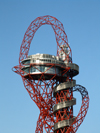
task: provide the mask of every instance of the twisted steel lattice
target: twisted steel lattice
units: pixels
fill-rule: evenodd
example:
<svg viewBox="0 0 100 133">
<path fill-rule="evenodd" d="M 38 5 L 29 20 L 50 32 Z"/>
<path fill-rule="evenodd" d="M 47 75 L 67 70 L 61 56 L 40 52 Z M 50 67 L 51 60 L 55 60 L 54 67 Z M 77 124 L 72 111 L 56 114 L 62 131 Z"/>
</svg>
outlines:
<svg viewBox="0 0 100 133">
<path fill-rule="evenodd" d="M 53 75 L 49 80 L 45 80 L 45 76 L 44 75 L 46 71 L 42 73 L 39 79 L 38 80 L 34 80 L 31 76 L 31 74 L 29 74 L 29 78 L 25 78 L 25 71 L 22 70 L 23 66 L 23 65 L 21 62 L 22 60 L 27 58 L 31 42 L 33 38 L 35 33 L 38 29 L 41 26 L 46 24 L 51 25 L 55 33 L 55 36 L 57 44 L 57 53 L 58 57 L 61 51 L 63 51 L 64 52 L 62 48 L 59 46 L 64 45 L 68 46 L 69 52 L 66 56 L 66 57 L 69 62 L 69 56 L 71 57 L 72 55 L 71 50 L 68 44 L 68 41 L 67 36 L 64 30 L 63 24 L 58 20 L 54 17 L 47 15 L 48 16 L 44 16 L 36 18 L 30 25 L 27 30 L 25 34 L 20 48 L 19 65 L 14 67 L 13 69 L 14 71 L 15 72 L 21 76 L 25 87 L 29 94 L 31 98 L 36 104 L 40 110 L 40 113 L 37 122 L 36 130 L 35 133 L 43 133 L 43 125 L 47 133 L 53 133 L 54 131 L 53 126 L 54 128 L 55 119 L 53 113 L 53 107 L 55 103 L 55 98 L 52 97 L 52 89 L 57 83 L 58 82 L 55 77 L 56 77 L 56 74 Z M 67 129 L 66 133 L 75 133 L 82 122 L 87 112 L 87 111 L 89 104 L 89 99 L 88 94 L 85 88 L 79 85 L 78 85 L 73 88 L 73 91 L 78 91 L 81 93 L 82 97 L 82 104 L 79 113 L 76 118 L 72 125 L 69 127 Z M 52 67 L 56 67 L 55 64 L 46 64 L 50 66 L 49 70 Z M 65 67 L 65 69 L 66 71 L 63 72 L 68 73 L 66 72 L 70 69 L 69 67 Z M 65 131 L 65 129 L 61 129 L 61 131 L 59 132 L 64 133 Z M 33 65 L 31 64 L 27 64 L 31 67 Z M 34 68 L 35 66 L 37 64 L 34 64 Z"/>
<path fill-rule="evenodd" d="M 69 49 L 69 54 L 71 54 L 71 50 L 68 44 L 68 41 L 67 36 L 64 30 L 63 24 L 58 20 L 54 17 L 47 15 L 48 16 L 44 16 L 36 18 L 34 21 L 32 21 L 27 30 L 24 36 L 20 49 L 20 51 L 19 64 L 21 64 L 21 61 L 26 58 L 27 58 L 31 42 L 33 38 L 35 33 L 38 29 L 39 27 L 46 24 L 51 25 L 51 26 L 53 29 L 55 34 L 57 45 L 57 55 L 59 55 L 59 49 L 60 51 L 64 49 L 60 49 L 60 45 L 67 45 Z"/>
</svg>

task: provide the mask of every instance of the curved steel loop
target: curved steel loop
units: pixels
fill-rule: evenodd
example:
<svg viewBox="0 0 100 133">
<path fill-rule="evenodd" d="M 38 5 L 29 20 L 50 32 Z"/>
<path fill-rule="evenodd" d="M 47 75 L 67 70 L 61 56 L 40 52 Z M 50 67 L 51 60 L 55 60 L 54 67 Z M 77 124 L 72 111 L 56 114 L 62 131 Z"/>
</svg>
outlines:
<svg viewBox="0 0 100 133">
<path fill-rule="evenodd" d="M 69 128 L 67 133 L 71 133 L 70 130 L 71 129 L 73 129 L 73 133 L 75 133 L 77 130 L 79 126 L 80 126 L 84 119 L 87 113 L 87 112 L 89 105 L 89 99 L 88 92 L 85 87 L 84 87 L 80 85 L 75 85 L 77 86 L 73 87 L 73 93 L 75 91 L 79 91 L 81 93 L 82 99 L 82 104 L 79 112 L 75 120 L 71 126 Z"/>
<path fill-rule="evenodd" d="M 20 49 L 19 63 L 21 66 L 21 61 L 26 58 L 27 58 L 31 42 L 33 38 L 35 33 L 38 29 L 39 27 L 46 24 L 51 25 L 54 31 L 56 39 L 57 45 L 57 55 L 59 55 L 59 51 L 63 51 L 64 50 L 60 48 L 60 45 L 67 45 L 69 49 L 69 52 L 67 56 L 69 59 L 69 54 L 73 54 L 71 52 L 71 48 L 69 47 L 68 42 L 67 36 L 64 30 L 63 24 L 57 19 L 54 17 L 47 15 L 46 16 L 42 16 L 37 18 L 33 21 L 31 23 L 26 31 L 26 32 L 23 39 Z"/>
<path fill-rule="evenodd" d="M 73 93 L 75 91 L 79 91 L 81 93 L 82 99 L 83 101 L 84 97 L 88 97 L 88 92 L 85 87 L 82 86 L 77 84 L 73 89 Z"/>
</svg>

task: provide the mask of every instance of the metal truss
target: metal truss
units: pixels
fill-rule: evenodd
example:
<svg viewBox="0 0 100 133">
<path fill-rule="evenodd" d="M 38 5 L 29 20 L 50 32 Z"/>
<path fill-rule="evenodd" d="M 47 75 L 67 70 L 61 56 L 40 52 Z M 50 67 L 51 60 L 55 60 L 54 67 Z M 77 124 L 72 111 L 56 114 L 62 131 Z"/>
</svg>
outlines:
<svg viewBox="0 0 100 133">
<path fill-rule="evenodd" d="M 71 49 L 69 46 L 67 36 L 64 30 L 63 24 L 57 19 L 54 17 L 47 15 L 46 16 L 42 16 L 37 18 L 33 21 L 31 23 L 25 33 L 20 49 L 19 61 L 19 65 L 14 67 L 13 66 L 13 71 L 20 75 L 22 77 L 23 83 L 31 99 L 35 102 L 38 107 L 40 111 L 40 113 L 37 122 L 35 133 L 43 133 L 43 126 L 44 126 L 46 133 L 75 133 L 80 125 L 83 121 L 86 115 L 89 105 L 89 98 L 87 90 L 83 87 L 79 85 L 75 85 L 75 86 L 63 89 L 56 92 L 55 96 L 54 98 L 53 93 L 54 87 L 55 87 L 65 82 L 73 81 L 72 77 L 76 75 L 73 74 L 74 69 L 72 70 L 70 66 L 60 66 L 62 69 L 61 76 L 57 76 L 56 71 L 56 65 L 52 63 L 50 64 L 45 64 L 50 67 L 48 69 L 52 68 L 53 66 L 55 69 L 55 74 L 51 75 L 46 73 L 47 70 L 43 72 L 39 70 L 41 74 L 35 75 L 31 75 L 31 74 L 29 69 L 29 73 L 26 73 L 22 68 L 26 66 L 22 64 L 22 60 L 27 59 L 30 46 L 30 45 L 35 33 L 38 29 L 41 26 L 46 24 L 51 25 L 54 31 L 57 44 L 57 57 L 62 51 L 65 53 L 66 57 L 64 61 L 67 60 L 67 61 L 72 63 L 72 62 L 69 57 L 72 57 Z M 76 92 L 74 91 L 78 91 L 81 93 L 82 97 L 82 104 L 78 116 L 73 119 L 73 111 L 73 106 L 75 103 L 75 98 L 73 101 L 73 92 Z M 71 122 L 72 118 L 73 122 L 71 124 L 63 126 L 63 128 L 56 129 L 55 127 L 57 123 L 70 120 Z M 64 107 L 61 109 L 59 109 L 54 113 L 53 107 L 57 104 L 62 104 L 62 102 L 66 102 L 66 106 L 68 107 Z M 67 46 L 69 51 L 67 55 L 65 52 L 61 46 Z M 36 63 L 32 63 L 34 64 L 26 64 L 30 67 L 28 68 L 35 67 L 37 70 L 36 66 Z M 68 101 L 70 101 L 70 106 L 68 105 L 67 104 Z M 67 75 L 67 77 L 65 76 L 63 75 Z"/>
</svg>

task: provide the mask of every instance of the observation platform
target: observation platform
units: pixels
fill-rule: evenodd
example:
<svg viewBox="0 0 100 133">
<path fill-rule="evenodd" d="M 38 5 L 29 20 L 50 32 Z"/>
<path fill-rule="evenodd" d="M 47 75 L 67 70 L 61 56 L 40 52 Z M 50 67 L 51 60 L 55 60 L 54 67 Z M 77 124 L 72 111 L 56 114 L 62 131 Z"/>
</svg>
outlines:
<svg viewBox="0 0 100 133">
<path fill-rule="evenodd" d="M 79 72 L 79 68 L 78 65 L 77 65 L 73 63 L 67 63 L 63 61 L 60 57 L 47 54 L 34 54 L 36 55 L 31 55 L 26 58 L 27 59 L 22 60 L 23 68 L 21 69 L 25 72 L 24 73 L 25 78 L 29 78 L 30 76 L 34 79 L 38 80 L 41 76 L 46 80 L 47 80 L 53 77 L 54 75 L 56 79 L 61 77 L 64 78 L 69 76 L 70 77 L 76 76 Z"/>
</svg>

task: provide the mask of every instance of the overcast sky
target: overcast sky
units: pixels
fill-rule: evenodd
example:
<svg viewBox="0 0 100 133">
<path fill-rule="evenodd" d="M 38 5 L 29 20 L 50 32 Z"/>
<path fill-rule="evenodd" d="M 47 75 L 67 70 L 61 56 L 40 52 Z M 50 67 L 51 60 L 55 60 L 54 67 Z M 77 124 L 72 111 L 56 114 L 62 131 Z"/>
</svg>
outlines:
<svg viewBox="0 0 100 133">
<path fill-rule="evenodd" d="M 100 102 L 99 104 L 100 98 L 100 0 L 0 0 L 0 57 L 1 61 L 0 70 L 0 85 L 1 83 L 0 92 L 0 133 L 34 133 L 35 131 L 37 119 L 39 114 L 39 110 L 33 101 L 32 101 L 24 87 L 21 77 L 12 71 L 12 67 L 18 65 L 18 63 L 20 48 L 23 37 L 28 27 L 33 20 L 40 16 L 49 15 L 56 17 L 60 21 L 62 22 L 66 33 L 68 37 L 68 41 L 72 50 L 72 54 L 73 62 L 79 65 L 80 70 L 78 76 L 73 78 L 76 79 L 76 83 L 86 87 L 89 93 L 90 100 L 89 109 L 84 121 L 78 129 L 77 133 L 99 133 L 100 131 L 99 124 L 100 126 Z M 57 46 L 54 33 L 52 27 L 48 25 L 43 25 L 45 26 L 40 27 L 36 33 L 32 41 L 29 53 L 29 55 L 39 53 L 44 53 L 49 54 L 56 55 L 57 50 Z M 77 116 L 79 110 L 81 105 L 81 98 L 80 94 L 75 94 L 74 96 L 77 100 L 77 105 L 74 106 L 74 115 Z"/>
</svg>

